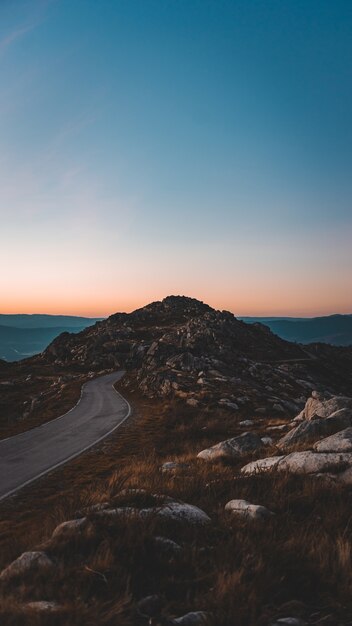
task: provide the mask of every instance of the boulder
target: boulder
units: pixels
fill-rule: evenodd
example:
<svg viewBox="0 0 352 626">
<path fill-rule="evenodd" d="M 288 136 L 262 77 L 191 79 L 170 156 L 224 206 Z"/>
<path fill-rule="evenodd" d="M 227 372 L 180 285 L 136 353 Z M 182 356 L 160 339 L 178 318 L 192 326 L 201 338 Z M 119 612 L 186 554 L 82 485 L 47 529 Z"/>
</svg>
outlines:
<svg viewBox="0 0 352 626">
<path fill-rule="evenodd" d="M 352 465 L 352 454 L 348 453 L 319 453 L 308 451 L 303 452 L 295 452 L 288 455 L 281 460 L 278 466 L 279 471 L 287 471 L 296 474 L 314 474 L 322 472 L 327 472 L 336 470 L 340 471 Z"/>
<path fill-rule="evenodd" d="M 337 411 L 344 408 L 348 408 L 352 410 L 352 398 L 341 396 L 333 396 L 329 399 L 325 399 L 323 394 L 319 392 L 313 391 L 312 396 L 308 399 L 302 412 L 302 416 L 304 419 L 309 421 L 316 416 L 323 418 L 327 418 Z"/>
<path fill-rule="evenodd" d="M 275 470 L 280 462 L 285 456 L 272 456 L 274 457 L 269 457 L 250 462 L 241 469 L 241 473 L 250 475 L 254 474 L 258 474 Z"/>
<path fill-rule="evenodd" d="M 145 507 L 140 509 L 127 506 L 104 510 L 97 513 L 98 516 L 107 519 L 109 518 L 138 517 L 142 519 L 157 518 L 182 525 L 203 526 L 211 522 L 211 520 L 206 513 L 196 506 L 181 502 L 174 501 L 167 497 L 165 501 L 158 506 Z"/>
<path fill-rule="evenodd" d="M 314 449 L 318 452 L 352 452 L 352 428 L 349 427 L 330 436 L 321 440 L 314 445 Z"/>
<path fill-rule="evenodd" d="M 245 500 L 239 499 L 235 499 L 228 502 L 225 506 L 225 510 L 239 516 L 244 517 L 248 519 L 261 520 L 271 517 L 274 514 L 264 506 L 252 504 Z"/>
<path fill-rule="evenodd" d="M 284 471 L 295 474 L 314 474 L 337 471 L 340 472 L 352 466 L 352 453 L 321 453 L 309 451 L 302 452 L 294 452 L 286 456 L 270 457 L 258 460 L 248 464 L 241 469 L 241 473 L 250 474 L 262 473 L 274 470 L 280 471 Z"/>
<path fill-rule="evenodd" d="M 0 575 L 0 581 L 7 581 L 15 577 L 34 571 L 46 571 L 54 568 L 55 564 L 54 563 L 45 552 L 39 551 L 33 551 L 29 552 L 25 552 L 2 571 Z"/>
<path fill-rule="evenodd" d="M 220 459 L 237 459 L 246 454 L 262 447 L 263 443 L 260 437 L 254 433 L 247 432 L 234 438 L 226 440 L 215 445 L 198 453 L 197 458 L 208 461 L 212 461 Z"/>
<path fill-rule="evenodd" d="M 291 446 L 296 445 L 302 442 L 316 441 L 322 437 L 326 437 L 347 428 L 352 425 L 352 409 L 346 408 L 342 408 L 324 419 L 323 418 L 319 418 L 309 421 L 304 421 L 290 431 L 276 443 L 280 449 L 286 449 Z"/>
<path fill-rule="evenodd" d="M 249 427 L 254 425 L 255 424 L 254 420 L 247 419 L 239 422 L 239 426 L 245 427 Z"/>
<path fill-rule="evenodd" d="M 203 526 L 209 524 L 211 521 L 210 517 L 202 510 L 196 506 L 180 502 L 172 502 L 163 506 L 156 511 L 157 516 L 170 521 L 192 526 Z M 146 508 L 145 512 L 151 511 Z"/>
</svg>

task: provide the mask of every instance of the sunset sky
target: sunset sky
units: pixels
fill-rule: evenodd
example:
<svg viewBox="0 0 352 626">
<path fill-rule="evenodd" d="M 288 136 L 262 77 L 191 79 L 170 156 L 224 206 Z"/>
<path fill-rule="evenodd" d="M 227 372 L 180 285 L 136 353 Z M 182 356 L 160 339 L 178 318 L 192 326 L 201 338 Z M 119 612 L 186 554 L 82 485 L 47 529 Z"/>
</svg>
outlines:
<svg viewBox="0 0 352 626">
<path fill-rule="evenodd" d="M 56 313 L 99 316 L 132 309 L 171 294 L 186 294 L 241 315 L 311 315 L 352 312 L 352 70 L 352 0 L 15 0 L 0 0 L 0 313 Z"/>
</svg>

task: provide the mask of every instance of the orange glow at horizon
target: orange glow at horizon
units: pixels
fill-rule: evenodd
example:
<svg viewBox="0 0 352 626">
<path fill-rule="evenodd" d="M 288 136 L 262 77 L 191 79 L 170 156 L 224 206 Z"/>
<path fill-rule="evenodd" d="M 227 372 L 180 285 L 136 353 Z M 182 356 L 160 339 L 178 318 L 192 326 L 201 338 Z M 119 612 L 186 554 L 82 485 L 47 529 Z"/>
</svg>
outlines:
<svg viewBox="0 0 352 626">
<path fill-rule="evenodd" d="M 44 296 L 36 298 L 26 298 L 20 295 L 5 300 L 1 298 L 0 313 L 5 314 L 34 314 L 67 315 L 87 317 L 107 317 L 117 312 L 130 312 L 154 301 L 160 300 L 169 295 L 186 295 L 201 300 L 215 309 L 232 311 L 237 317 L 281 317 L 314 317 L 335 314 L 352 314 L 352 308 L 348 301 L 348 297 L 331 302 L 331 298 L 327 297 L 316 302 L 310 300 L 306 306 L 297 306 L 297 302 L 306 301 L 294 294 L 283 298 L 280 288 L 276 294 L 272 292 L 267 300 L 246 294 L 240 298 L 235 296 L 231 298 L 224 294 L 199 293 L 195 294 L 172 290 L 164 293 L 159 292 L 149 295 L 142 295 L 138 297 L 126 297 L 122 296 L 112 297 L 108 295 L 97 298 L 87 297 L 85 293 L 77 297 L 74 301 L 57 295 L 56 297 Z"/>
</svg>

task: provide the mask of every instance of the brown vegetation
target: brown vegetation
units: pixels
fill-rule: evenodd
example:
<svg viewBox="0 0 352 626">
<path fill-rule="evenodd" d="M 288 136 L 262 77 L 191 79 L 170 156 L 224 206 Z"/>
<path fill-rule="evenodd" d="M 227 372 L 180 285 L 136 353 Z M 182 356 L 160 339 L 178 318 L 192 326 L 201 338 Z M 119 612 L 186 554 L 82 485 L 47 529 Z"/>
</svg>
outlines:
<svg viewBox="0 0 352 626">
<path fill-rule="evenodd" d="M 129 398 L 138 411 L 131 420 L 102 445 L 37 483 L 1 505 L 1 568 L 26 550 L 42 547 L 58 565 L 53 572 L 44 576 L 32 575 L 2 585 L 0 623 L 5 625 L 46 626 L 147 624 L 148 620 L 137 612 L 137 602 L 144 596 L 157 593 L 163 598 L 163 616 L 178 616 L 192 610 L 205 610 L 215 615 L 215 625 L 265 626 L 278 616 L 303 616 L 310 624 L 333 625 L 352 623 L 351 589 L 352 585 L 350 490 L 339 486 L 331 487 L 315 478 L 269 474 L 262 476 L 239 476 L 237 471 L 250 457 L 237 464 L 208 464 L 196 459 L 196 453 L 205 447 L 243 431 L 229 411 L 217 409 L 217 414 L 173 403 L 168 405 L 146 400 L 136 394 Z M 213 523 L 202 531 L 186 528 L 159 528 L 155 519 L 142 522 L 134 517 L 109 520 L 90 513 L 88 526 L 78 535 L 50 538 L 53 530 L 60 522 L 77 516 L 89 505 L 108 501 L 113 505 L 130 504 L 137 508 L 146 504 L 147 495 L 120 495 L 125 488 L 145 489 L 148 494 L 163 494 L 199 506 L 211 517 Z M 224 511 L 224 504 L 233 498 L 242 498 L 268 507 L 276 515 L 262 523 L 239 519 Z M 155 550 L 154 537 L 162 533 L 185 547 L 180 556 L 166 558 Z M 38 613 L 23 606 L 34 600 L 57 601 L 61 608 L 57 611 Z M 190 466 L 173 475 L 160 472 L 160 465 L 167 460 L 186 461 Z"/>
</svg>

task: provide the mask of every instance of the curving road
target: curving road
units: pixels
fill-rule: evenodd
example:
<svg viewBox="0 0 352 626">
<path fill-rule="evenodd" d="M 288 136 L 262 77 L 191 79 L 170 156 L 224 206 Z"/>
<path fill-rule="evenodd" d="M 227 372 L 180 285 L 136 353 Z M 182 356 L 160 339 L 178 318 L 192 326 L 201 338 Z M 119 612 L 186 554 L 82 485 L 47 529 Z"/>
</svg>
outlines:
<svg viewBox="0 0 352 626">
<path fill-rule="evenodd" d="M 114 389 L 113 384 L 121 378 L 124 372 L 116 372 L 91 380 L 83 385 L 80 399 L 76 406 L 64 415 L 52 421 L 15 436 L 0 441 L 0 501 L 46 473 L 74 458 L 100 441 L 110 434 L 128 418 L 131 412 L 131 408 L 128 402 Z"/>
</svg>

